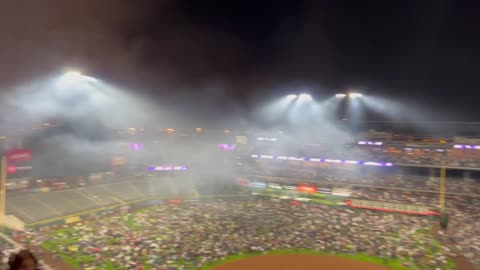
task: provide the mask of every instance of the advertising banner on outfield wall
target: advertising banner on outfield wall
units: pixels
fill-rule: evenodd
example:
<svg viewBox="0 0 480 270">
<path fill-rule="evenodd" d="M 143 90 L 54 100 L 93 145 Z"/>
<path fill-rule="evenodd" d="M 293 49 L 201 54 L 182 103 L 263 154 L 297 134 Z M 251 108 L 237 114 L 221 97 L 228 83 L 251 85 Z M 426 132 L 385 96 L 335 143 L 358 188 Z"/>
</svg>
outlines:
<svg viewBox="0 0 480 270">
<path fill-rule="evenodd" d="M 32 150 L 28 149 L 14 149 L 7 152 L 7 159 L 8 163 L 20 163 L 32 161 L 33 155 L 33 154 Z"/>
<path fill-rule="evenodd" d="M 297 188 L 297 189 L 299 192 L 312 193 L 317 193 L 317 187 L 313 185 L 299 184 Z"/>
</svg>

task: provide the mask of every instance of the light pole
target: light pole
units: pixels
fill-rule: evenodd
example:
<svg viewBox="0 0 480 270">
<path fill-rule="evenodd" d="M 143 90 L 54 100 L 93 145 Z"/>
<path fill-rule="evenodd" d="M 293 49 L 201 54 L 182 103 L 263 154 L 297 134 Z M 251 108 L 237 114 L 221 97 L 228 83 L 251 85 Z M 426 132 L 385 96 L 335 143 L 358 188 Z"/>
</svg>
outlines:
<svg viewBox="0 0 480 270">
<path fill-rule="evenodd" d="M 7 187 L 6 189 L 8 168 L 7 163 L 8 158 L 7 157 L 9 154 L 8 149 L 5 148 L 1 150 L 3 151 L 1 158 L 0 171 L 0 226 L 6 225 L 6 206 L 7 202 L 6 199 Z M 59 81 L 73 83 L 80 81 L 80 80 L 97 81 L 97 79 L 88 76 L 82 75 L 82 73 L 78 71 L 68 71 L 60 76 Z M 31 158 L 31 152 L 30 155 Z"/>
<path fill-rule="evenodd" d="M 0 168 L 1 170 L 0 175 L 1 173 L 0 182 L 0 225 L 5 225 L 6 204 L 6 192 L 7 172 L 7 157 L 5 153 L 1 156 L 1 164 Z"/>
</svg>

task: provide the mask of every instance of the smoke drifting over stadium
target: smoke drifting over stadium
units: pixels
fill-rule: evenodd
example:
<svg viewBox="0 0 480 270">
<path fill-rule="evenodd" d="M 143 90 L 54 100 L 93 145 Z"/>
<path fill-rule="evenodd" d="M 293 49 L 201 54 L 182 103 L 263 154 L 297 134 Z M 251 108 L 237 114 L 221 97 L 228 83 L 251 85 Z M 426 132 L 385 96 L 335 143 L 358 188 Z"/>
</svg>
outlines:
<svg viewBox="0 0 480 270">
<path fill-rule="evenodd" d="M 0 235 L 0 262 L 12 255 L 10 270 L 39 266 L 33 255 L 41 256 L 40 262 L 63 269 L 210 269 L 230 257 L 277 253 L 332 254 L 339 261 L 347 257 L 405 269 L 469 270 L 480 263 L 479 185 L 480 173 L 480 130 L 476 66 L 480 61 L 477 10 L 457 1 L 367 3 L 356 1 L 278 1 L 100 0 L 16 0 L 0 4 L 0 144 L 2 148 L 0 175 L 0 225 L 14 231 Z"/>
</svg>

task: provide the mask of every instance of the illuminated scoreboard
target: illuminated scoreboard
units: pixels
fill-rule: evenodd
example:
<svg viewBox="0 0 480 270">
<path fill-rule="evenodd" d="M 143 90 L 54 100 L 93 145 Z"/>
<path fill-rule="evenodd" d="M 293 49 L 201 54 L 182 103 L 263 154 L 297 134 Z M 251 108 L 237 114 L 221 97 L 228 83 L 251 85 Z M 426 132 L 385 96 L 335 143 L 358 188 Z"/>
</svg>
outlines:
<svg viewBox="0 0 480 270">
<path fill-rule="evenodd" d="M 247 144 L 248 142 L 248 138 L 245 136 L 236 136 L 235 139 L 236 144 Z"/>
</svg>

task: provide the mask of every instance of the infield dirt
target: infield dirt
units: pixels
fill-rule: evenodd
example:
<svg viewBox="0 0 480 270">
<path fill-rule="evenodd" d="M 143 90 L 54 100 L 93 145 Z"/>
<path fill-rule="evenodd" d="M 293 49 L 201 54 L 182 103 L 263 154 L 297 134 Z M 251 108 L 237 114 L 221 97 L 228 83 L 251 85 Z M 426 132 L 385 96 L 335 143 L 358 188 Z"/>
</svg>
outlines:
<svg viewBox="0 0 480 270">
<path fill-rule="evenodd" d="M 256 256 L 230 262 L 227 262 L 214 268 L 216 270 L 286 270 L 391 270 L 390 268 L 380 265 L 367 262 L 359 261 L 352 259 L 326 255 L 315 255 L 294 254 L 290 255 L 268 255 Z"/>
</svg>

